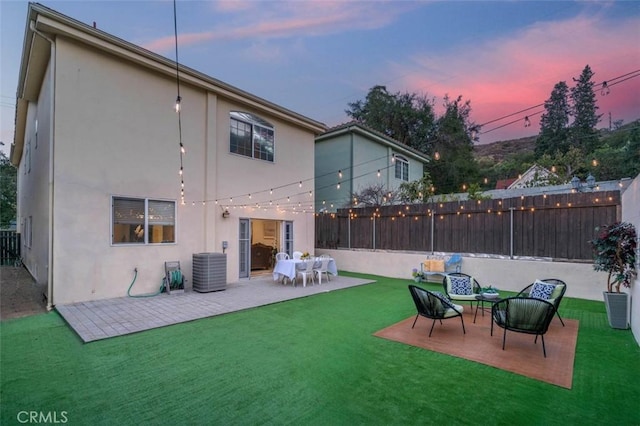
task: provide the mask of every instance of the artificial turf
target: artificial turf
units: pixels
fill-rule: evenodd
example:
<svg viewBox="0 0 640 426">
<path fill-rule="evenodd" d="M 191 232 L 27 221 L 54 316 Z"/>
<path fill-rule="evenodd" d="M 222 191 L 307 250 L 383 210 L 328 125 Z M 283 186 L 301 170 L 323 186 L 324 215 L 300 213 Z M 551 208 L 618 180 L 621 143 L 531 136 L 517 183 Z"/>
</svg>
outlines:
<svg viewBox="0 0 640 426">
<path fill-rule="evenodd" d="M 350 276 L 375 279 L 376 283 L 95 342 L 84 344 L 55 312 L 0 323 L 1 425 L 20 424 L 19 412 L 65 413 L 67 424 L 159 424 L 256 425 L 260 424 L 333 425 L 423 425 L 427 424 L 564 425 L 640 425 L 640 410 L 636 407 L 640 390 L 640 350 L 630 331 L 609 328 L 603 303 L 564 297 L 560 311 L 562 316 L 580 321 L 572 390 L 565 389 L 481 364 L 374 337 L 373 333 L 416 313 L 405 280 L 345 273 Z"/>
</svg>

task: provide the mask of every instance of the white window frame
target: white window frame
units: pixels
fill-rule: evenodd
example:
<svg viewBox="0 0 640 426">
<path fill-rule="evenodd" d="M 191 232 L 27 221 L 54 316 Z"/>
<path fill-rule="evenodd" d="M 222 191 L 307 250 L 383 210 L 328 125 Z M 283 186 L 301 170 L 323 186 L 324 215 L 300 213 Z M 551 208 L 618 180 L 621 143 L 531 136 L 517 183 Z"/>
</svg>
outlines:
<svg viewBox="0 0 640 426">
<path fill-rule="evenodd" d="M 408 182 L 409 180 L 409 161 L 404 157 L 396 154 L 394 157 L 395 159 L 395 169 L 394 174 L 396 179 L 402 180 Z"/>
<path fill-rule="evenodd" d="M 111 197 L 110 212 L 110 242 L 112 246 L 169 245 L 177 244 L 177 204 L 176 200 L 155 198 L 146 198 L 130 196 L 125 196 L 113 195 Z M 114 212 L 115 208 L 114 204 L 118 200 L 127 200 L 141 202 L 139 201 L 144 201 L 144 211 L 141 224 L 142 226 L 142 237 L 141 241 L 134 241 L 120 242 L 114 241 L 114 225 L 116 225 L 115 221 Z M 151 242 L 149 240 L 149 233 L 150 225 L 153 225 L 152 218 L 150 218 L 149 209 L 149 204 L 154 202 L 163 203 L 173 203 L 173 241 Z"/>
<path fill-rule="evenodd" d="M 32 231 L 33 221 L 32 216 L 27 216 L 23 224 L 23 244 L 26 248 L 31 249 L 32 245 L 32 237 L 33 233 Z"/>
</svg>

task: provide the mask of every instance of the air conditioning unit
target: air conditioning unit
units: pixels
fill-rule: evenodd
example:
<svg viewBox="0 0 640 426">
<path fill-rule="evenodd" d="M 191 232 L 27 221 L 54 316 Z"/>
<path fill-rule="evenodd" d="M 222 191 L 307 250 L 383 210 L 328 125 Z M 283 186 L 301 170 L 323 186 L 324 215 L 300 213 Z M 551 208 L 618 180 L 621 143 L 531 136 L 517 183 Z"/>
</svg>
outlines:
<svg viewBox="0 0 640 426">
<path fill-rule="evenodd" d="M 192 262 L 193 272 L 193 279 L 192 283 L 194 291 L 201 292 L 221 291 L 226 289 L 226 254 L 218 253 L 198 253 L 193 255 Z"/>
</svg>

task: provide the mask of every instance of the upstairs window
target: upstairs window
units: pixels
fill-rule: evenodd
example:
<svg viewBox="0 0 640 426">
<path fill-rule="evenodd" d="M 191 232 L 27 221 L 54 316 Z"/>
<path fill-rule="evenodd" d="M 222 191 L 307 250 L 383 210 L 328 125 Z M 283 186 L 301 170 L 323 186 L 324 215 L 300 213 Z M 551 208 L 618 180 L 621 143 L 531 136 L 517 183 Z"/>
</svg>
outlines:
<svg viewBox="0 0 640 426">
<path fill-rule="evenodd" d="M 407 159 L 399 155 L 395 155 L 395 178 L 405 181 L 409 181 L 409 163 Z"/>
<path fill-rule="evenodd" d="M 230 114 L 230 152 L 241 155 L 271 162 L 274 162 L 274 129 L 271 124 L 257 116 L 249 113 L 244 112 L 232 111 Z"/>
<path fill-rule="evenodd" d="M 172 201 L 155 200 L 140 198 L 134 198 L 112 197 L 112 244 L 116 245 L 123 244 L 152 244 L 175 243 L 175 229 L 176 203 Z"/>
</svg>

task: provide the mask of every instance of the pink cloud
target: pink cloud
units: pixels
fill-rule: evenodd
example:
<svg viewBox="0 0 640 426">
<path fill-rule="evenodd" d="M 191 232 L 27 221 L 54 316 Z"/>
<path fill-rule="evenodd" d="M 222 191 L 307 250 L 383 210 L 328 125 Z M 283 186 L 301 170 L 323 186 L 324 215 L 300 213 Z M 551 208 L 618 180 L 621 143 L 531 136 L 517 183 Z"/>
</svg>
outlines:
<svg viewBox="0 0 640 426">
<path fill-rule="evenodd" d="M 638 69 L 640 53 L 637 47 L 639 19 L 631 19 L 613 24 L 601 21 L 596 18 L 580 17 L 562 22 L 542 23 L 528 28 L 508 38 L 493 40 L 483 46 L 473 45 L 464 46 L 440 56 L 417 54 L 409 65 L 391 64 L 392 73 L 400 76 L 397 90 L 422 93 L 439 97 L 447 93 L 452 97 L 459 95 L 472 101 L 472 119 L 479 124 L 545 102 L 557 82 L 564 81 L 572 88 L 572 77 L 578 77 L 585 65 L 589 65 L 595 73 L 593 80 L 597 84 Z M 611 93 L 605 97 L 598 96 L 599 113 L 612 114 L 629 121 L 640 118 L 640 107 L 637 94 L 640 90 L 640 76 L 611 87 Z M 514 124 L 502 130 L 488 133 L 482 142 L 508 137 L 522 137 L 537 134 L 539 115 L 531 115 L 531 127 Z M 483 131 L 519 118 L 515 116 L 486 126 Z M 522 113 L 521 118 L 543 108 Z"/>
<path fill-rule="evenodd" d="M 333 1 L 310 1 L 290 2 L 222 1 L 213 3 L 216 10 L 229 14 L 228 26 L 215 28 L 207 31 L 179 35 L 179 42 L 181 46 L 191 45 L 214 40 L 246 40 L 281 38 L 301 36 L 317 36 L 361 29 L 372 29 L 384 26 L 415 5 L 411 4 L 379 2 L 378 3 Z M 147 49 L 159 52 L 167 52 L 174 47 L 173 36 L 167 36 L 141 44 Z"/>
</svg>

